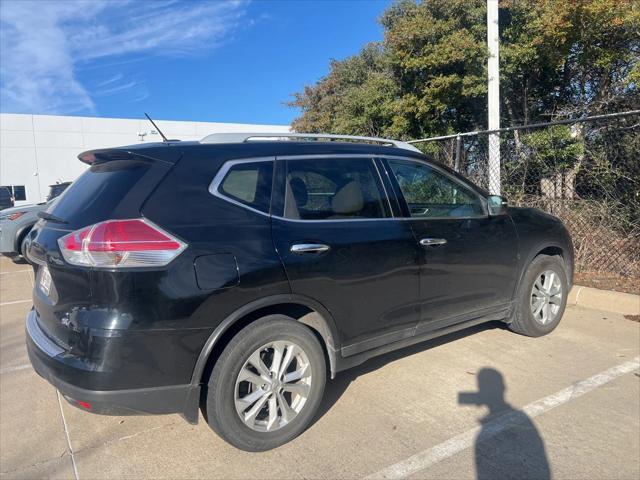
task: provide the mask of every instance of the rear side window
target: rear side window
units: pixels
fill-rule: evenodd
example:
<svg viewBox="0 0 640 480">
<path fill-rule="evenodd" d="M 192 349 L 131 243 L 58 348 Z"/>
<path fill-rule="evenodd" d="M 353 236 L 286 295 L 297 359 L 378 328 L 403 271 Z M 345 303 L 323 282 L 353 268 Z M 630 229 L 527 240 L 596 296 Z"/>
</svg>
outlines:
<svg viewBox="0 0 640 480">
<path fill-rule="evenodd" d="M 273 161 L 242 161 L 238 162 L 230 162 L 223 167 L 223 169 L 211 185 L 214 194 L 217 184 L 217 193 L 236 203 L 246 206 L 264 213 L 269 213 L 273 173 Z"/>
<path fill-rule="evenodd" d="M 285 217 L 290 219 L 309 220 L 365 219 L 385 218 L 390 216 L 389 206 L 376 169 L 372 159 L 315 159 L 287 160 L 287 169 L 285 199 Z"/>
</svg>

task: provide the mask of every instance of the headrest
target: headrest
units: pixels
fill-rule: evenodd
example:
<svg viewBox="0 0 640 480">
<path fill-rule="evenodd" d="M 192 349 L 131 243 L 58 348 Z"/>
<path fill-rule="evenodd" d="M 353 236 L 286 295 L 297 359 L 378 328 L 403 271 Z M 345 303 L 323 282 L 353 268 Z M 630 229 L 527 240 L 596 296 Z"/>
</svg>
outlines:
<svg viewBox="0 0 640 480">
<path fill-rule="evenodd" d="M 295 199 L 297 206 L 302 207 L 306 205 L 308 201 L 308 191 L 305 182 L 301 179 L 296 177 L 289 180 L 289 185 Z"/>
<path fill-rule="evenodd" d="M 357 181 L 351 181 L 338 190 L 333 197 L 331 201 L 331 206 L 334 213 L 340 215 L 346 215 L 360 212 L 364 206 L 364 201 L 361 186 Z"/>
</svg>

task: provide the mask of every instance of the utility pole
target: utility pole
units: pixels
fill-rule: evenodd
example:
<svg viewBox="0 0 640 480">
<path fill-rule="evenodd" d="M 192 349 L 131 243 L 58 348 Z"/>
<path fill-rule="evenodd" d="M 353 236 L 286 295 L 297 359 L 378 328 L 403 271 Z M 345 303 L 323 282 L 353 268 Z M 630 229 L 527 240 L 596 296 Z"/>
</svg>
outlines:
<svg viewBox="0 0 640 480">
<path fill-rule="evenodd" d="M 499 54 L 499 0 L 487 0 L 487 41 L 489 53 L 488 62 L 488 130 L 496 130 L 500 128 Z M 488 139 L 488 167 L 489 189 L 490 193 L 496 195 L 500 195 L 501 191 L 500 168 L 500 140 L 499 133 L 491 133 Z"/>
</svg>

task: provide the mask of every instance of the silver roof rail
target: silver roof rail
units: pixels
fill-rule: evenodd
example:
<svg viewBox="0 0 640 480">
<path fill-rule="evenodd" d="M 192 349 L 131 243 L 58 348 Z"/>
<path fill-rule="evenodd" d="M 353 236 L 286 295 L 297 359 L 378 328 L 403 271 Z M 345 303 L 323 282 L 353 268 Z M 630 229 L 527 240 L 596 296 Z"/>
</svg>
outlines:
<svg viewBox="0 0 640 480">
<path fill-rule="evenodd" d="M 421 152 L 418 148 L 408 143 L 396 140 L 373 137 L 343 135 L 327 134 L 305 133 L 280 133 L 272 132 L 270 133 L 219 133 L 211 134 L 203 138 L 199 143 L 208 144 L 233 143 L 242 143 L 254 140 L 264 140 L 266 141 L 294 139 L 298 138 L 311 140 L 316 139 L 343 140 L 357 141 L 367 143 L 378 143 L 416 152 Z"/>
</svg>

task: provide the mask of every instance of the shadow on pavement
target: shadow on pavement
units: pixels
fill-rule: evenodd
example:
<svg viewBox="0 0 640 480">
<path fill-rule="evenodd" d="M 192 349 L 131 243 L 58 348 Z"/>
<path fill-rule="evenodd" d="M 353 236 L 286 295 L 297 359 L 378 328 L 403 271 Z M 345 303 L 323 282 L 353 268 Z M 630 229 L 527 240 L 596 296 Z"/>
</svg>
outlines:
<svg viewBox="0 0 640 480">
<path fill-rule="evenodd" d="M 523 412 L 512 407 L 504 398 L 506 388 L 503 376 L 499 371 L 491 368 L 482 368 L 477 375 L 478 392 L 460 392 L 458 399 L 459 405 L 487 406 L 488 414 L 480 419 L 481 430 L 475 440 L 475 463 L 478 480 L 511 479 L 550 479 L 550 469 L 543 440 L 530 418 Z"/>
<path fill-rule="evenodd" d="M 368 360 L 363 364 L 337 374 L 335 379 L 331 380 L 328 379 L 323 400 L 312 424 L 314 424 L 332 408 L 334 404 L 338 401 L 354 380 L 360 376 L 376 370 L 392 362 L 411 355 L 475 334 L 482 331 L 498 328 L 506 328 L 504 323 L 500 322 L 490 322 L 475 326 L 437 338 L 429 340 L 375 357 Z"/>
</svg>

